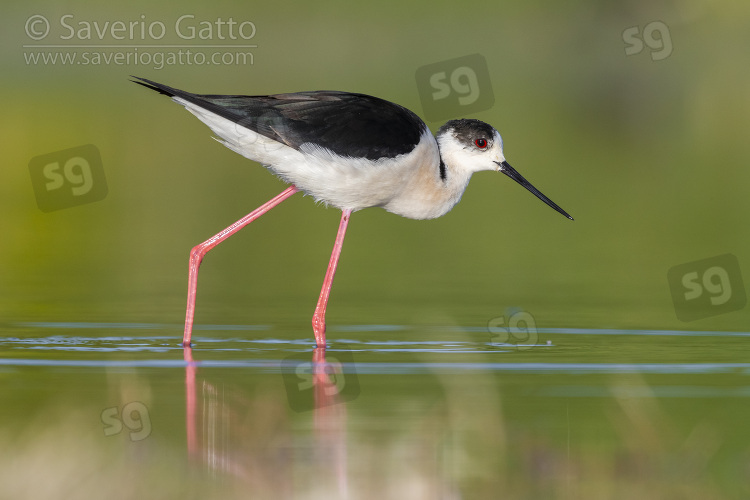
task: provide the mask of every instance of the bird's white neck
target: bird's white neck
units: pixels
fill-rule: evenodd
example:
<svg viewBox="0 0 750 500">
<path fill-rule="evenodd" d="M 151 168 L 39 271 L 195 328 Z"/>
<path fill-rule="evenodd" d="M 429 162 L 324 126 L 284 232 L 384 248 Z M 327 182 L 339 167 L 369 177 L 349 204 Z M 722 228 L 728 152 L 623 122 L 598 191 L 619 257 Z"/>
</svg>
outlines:
<svg viewBox="0 0 750 500">
<path fill-rule="evenodd" d="M 424 136 L 418 147 L 408 155 L 413 155 L 408 175 L 403 175 L 403 187 L 398 195 L 382 206 L 387 210 L 405 217 L 415 219 L 430 219 L 439 217 L 450 211 L 460 200 L 463 193 L 468 185 L 472 172 L 457 165 L 452 154 L 445 155 L 438 145 L 438 141 L 428 132 L 429 138 Z"/>
</svg>

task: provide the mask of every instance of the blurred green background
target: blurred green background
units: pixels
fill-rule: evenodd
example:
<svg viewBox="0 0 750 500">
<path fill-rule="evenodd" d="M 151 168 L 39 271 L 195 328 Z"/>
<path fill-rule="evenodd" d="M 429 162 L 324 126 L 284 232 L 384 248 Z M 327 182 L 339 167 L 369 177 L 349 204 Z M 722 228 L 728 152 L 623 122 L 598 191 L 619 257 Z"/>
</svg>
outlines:
<svg viewBox="0 0 750 500">
<path fill-rule="evenodd" d="M 750 69 L 748 62 L 750 7 L 744 2 L 541 2 L 469 5 L 451 2 L 196 2 L 171 7 L 138 0 L 118 5 L 95 6 L 79 1 L 59 3 L 34 1 L 3 4 L 0 24 L 3 106 L 0 127 L 4 155 L 0 178 L 0 314 L 5 322 L 47 321 L 152 322 L 180 325 L 184 318 L 188 250 L 283 190 L 284 185 L 266 170 L 212 141 L 209 129 L 172 101 L 128 82 L 132 74 L 198 93 L 257 94 L 329 89 L 367 93 L 400 103 L 424 117 L 414 73 L 422 66 L 474 53 L 485 56 L 496 101 L 491 109 L 469 116 L 492 123 L 503 135 L 507 160 L 537 187 L 576 218 L 569 222 L 504 176 L 486 172 L 475 175 L 461 203 L 445 217 L 432 221 L 411 221 L 374 208 L 353 214 L 329 308 L 328 324 L 452 324 L 480 327 L 512 306 L 532 313 L 538 327 L 622 328 L 700 330 L 747 330 L 748 308 L 688 323 L 677 320 L 667 279 L 670 267 L 727 253 L 736 255 L 744 272 L 750 269 L 750 239 L 743 223 L 750 208 L 747 133 L 750 123 Z M 248 323 L 307 329 L 336 232 L 339 212 L 297 195 L 211 253 L 201 268 L 197 323 Z M 70 14 L 69 22 L 163 21 L 169 32 L 154 44 L 183 44 L 172 28 L 177 18 L 190 13 L 197 21 L 233 18 L 256 25 L 252 64 L 232 65 L 74 65 L 26 63 L 33 43 L 86 44 L 86 40 L 61 40 L 60 16 Z M 33 157 L 91 143 L 100 150 L 109 191 L 102 201 L 47 213 L 39 211 L 27 167 Z M 628 56 L 623 31 L 661 20 L 667 27 L 673 50 L 666 58 L 653 60 L 651 46 Z M 41 14 L 52 23 L 47 41 L 35 42 L 24 32 L 28 18 Z M 128 44 L 106 36 L 100 41 L 94 31 L 90 43 Z M 427 123 L 434 132 L 442 123 Z"/>
</svg>

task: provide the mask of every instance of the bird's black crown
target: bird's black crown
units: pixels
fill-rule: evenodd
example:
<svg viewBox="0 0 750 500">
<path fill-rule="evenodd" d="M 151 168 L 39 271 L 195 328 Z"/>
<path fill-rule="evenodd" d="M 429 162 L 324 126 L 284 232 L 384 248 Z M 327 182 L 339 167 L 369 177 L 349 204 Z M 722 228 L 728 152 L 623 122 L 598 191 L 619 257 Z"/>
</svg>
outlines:
<svg viewBox="0 0 750 500">
<path fill-rule="evenodd" d="M 454 136 L 457 140 L 463 144 L 471 144 L 477 139 L 484 139 L 491 143 L 494 137 L 495 129 L 490 125 L 477 119 L 459 119 L 455 120 L 451 120 L 444 124 L 438 131 L 438 136 L 442 134 L 449 133 Z"/>
</svg>

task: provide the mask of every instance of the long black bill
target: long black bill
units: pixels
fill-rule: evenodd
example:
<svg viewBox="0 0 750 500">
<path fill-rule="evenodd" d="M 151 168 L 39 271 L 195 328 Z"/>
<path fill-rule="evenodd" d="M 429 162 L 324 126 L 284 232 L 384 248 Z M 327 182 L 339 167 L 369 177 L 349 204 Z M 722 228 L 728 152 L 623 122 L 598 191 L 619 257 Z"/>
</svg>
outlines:
<svg viewBox="0 0 750 500">
<path fill-rule="evenodd" d="M 503 163 L 497 162 L 501 167 L 500 171 L 524 187 L 549 206 L 569 219 L 574 220 L 568 213 L 543 194 L 530 183 L 506 161 L 501 162 Z"/>
</svg>

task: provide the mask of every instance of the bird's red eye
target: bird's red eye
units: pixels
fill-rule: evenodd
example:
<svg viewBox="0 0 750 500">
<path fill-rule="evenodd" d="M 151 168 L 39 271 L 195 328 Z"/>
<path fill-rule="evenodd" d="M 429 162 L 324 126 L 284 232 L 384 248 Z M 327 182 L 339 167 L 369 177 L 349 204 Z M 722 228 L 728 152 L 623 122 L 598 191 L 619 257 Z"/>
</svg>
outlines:
<svg viewBox="0 0 750 500">
<path fill-rule="evenodd" d="M 475 144 L 478 148 L 482 149 L 485 149 L 487 146 L 487 141 L 484 139 L 477 139 L 475 140 Z"/>
</svg>

